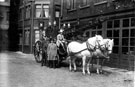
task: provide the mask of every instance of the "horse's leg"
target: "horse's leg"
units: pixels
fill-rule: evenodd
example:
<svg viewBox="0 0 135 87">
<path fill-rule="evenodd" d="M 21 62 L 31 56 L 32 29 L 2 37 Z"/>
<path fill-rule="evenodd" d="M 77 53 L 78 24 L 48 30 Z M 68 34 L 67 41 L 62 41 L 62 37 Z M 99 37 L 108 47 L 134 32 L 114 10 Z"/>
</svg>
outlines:
<svg viewBox="0 0 135 87">
<path fill-rule="evenodd" d="M 91 73 L 90 72 L 90 64 L 92 59 L 91 56 L 88 60 L 87 67 L 87 72 L 90 76 Z"/>
<path fill-rule="evenodd" d="M 105 59 L 102 60 L 100 71 L 101 70 L 100 72 L 103 73 L 102 67 L 104 63 Z"/>
<path fill-rule="evenodd" d="M 69 61 L 69 69 L 71 72 L 72 68 L 72 61 L 70 56 L 68 57 Z"/>
<path fill-rule="evenodd" d="M 76 71 L 76 63 L 75 62 L 76 58 L 74 58 L 73 61 L 74 71 Z"/>
<path fill-rule="evenodd" d="M 83 56 L 82 59 L 83 63 L 82 72 L 85 76 L 85 66 L 86 60 L 86 56 Z"/>
<path fill-rule="evenodd" d="M 97 57 L 97 74 L 99 74 L 99 57 Z"/>
</svg>

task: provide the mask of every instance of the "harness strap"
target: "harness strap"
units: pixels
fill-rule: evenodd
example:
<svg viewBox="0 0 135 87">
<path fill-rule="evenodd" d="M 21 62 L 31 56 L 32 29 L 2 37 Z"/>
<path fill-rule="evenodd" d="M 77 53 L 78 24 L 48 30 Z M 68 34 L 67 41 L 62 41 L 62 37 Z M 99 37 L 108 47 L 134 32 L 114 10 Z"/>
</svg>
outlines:
<svg viewBox="0 0 135 87">
<path fill-rule="evenodd" d="M 88 43 L 88 41 L 86 41 L 86 45 L 88 50 L 91 51 L 95 51 L 96 50 L 96 46 L 94 46 Z M 89 46 L 91 46 L 95 49 L 93 49 Z"/>
<path fill-rule="evenodd" d="M 80 51 L 76 52 L 71 52 L 71 55 L 77 54 L 83 51 L 88 50 L 87 48 Z"/>
</svg>

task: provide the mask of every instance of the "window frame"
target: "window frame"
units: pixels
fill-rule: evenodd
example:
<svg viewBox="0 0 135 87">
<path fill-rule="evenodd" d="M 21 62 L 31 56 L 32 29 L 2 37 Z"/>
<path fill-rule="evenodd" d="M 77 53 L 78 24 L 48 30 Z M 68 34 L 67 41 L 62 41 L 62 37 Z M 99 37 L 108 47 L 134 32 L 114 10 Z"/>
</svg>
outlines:
<svg viewBox="0 0 135 87">
<path fill-rule="evenodd" d="M 49 18 L 49 9 L 49 5 L 47 4 L 43 4 L 42 8 L 42 17 L 44 18 Z M 44 13 L 45 11 L 46 9 L 48 11 L 47 15 L 48 15 L 47 17 L 43 17 L 45 16 L 43 14 L 46 14 Z M 44 6 L 47 6 L 45 9 Z"/>
<path fill-rule="evenodd" d="M 35 7 L 35 18 L 42 18 L 42 4 L 36 4 Z M 39 13 L 40 11 L 40 15 L 41 16 L 37 17 L 37 10 L 39 10 L 40 9 Z M 41 6 L 39 8 L 36 6 Z"/>
</svg>

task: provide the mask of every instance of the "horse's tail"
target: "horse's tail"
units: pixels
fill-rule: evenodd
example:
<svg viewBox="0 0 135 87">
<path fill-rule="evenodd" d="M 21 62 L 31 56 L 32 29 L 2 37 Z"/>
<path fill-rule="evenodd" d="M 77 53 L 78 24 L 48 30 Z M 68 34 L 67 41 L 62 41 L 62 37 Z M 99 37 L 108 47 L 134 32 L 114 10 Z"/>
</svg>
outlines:
<svg viewBox="0 0 135 87">
<path fill-rule="evenodd" d="M 71 54 L 70 53 L 69 46 L 67 46 L 67 55 Z"/>
<path fill-rule="evenodd" d="M 69 44 L 67 47 L 67 59 L 70 63 L 71 61 L 70 53 L 71 53 L 69 48 Z"/>
</svg>

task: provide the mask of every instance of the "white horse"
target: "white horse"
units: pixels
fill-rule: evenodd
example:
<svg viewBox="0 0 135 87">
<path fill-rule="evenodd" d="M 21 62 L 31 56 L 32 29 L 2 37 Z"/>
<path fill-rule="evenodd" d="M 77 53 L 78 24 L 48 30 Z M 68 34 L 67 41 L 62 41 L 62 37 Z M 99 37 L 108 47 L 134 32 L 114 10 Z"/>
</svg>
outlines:
<svg viewBox="0 0 135 87">
<path fill-rule="evenodd" d="M 93 51 L 94 52 L 99 49 L 101 44 L 103 44 L 103 37 L 99 35 L 97 35 L 94 37 L 89 38 L 86 42 L 81 43 L 74 41 L 69 43 L 67 47 L 67 52 L 69 56 L 69 61 L 70 59 L 69 64 L 69 69 L 71 72 L 72 68 L 71 66 L 73 62 L 74 67 L 74 70 L 76 70 L 76 66 L 75 61 L 77 58 L 82 58 L 83 65 L 82 72 L 84 75 L 85 73 L 85 66 L 87 63 L 87 73 L 90 74 L 89 67 L 90 62 L 89 64 L 90 60 L 91 61 L 93 55 Z M 86 60 L 88 60 L 87 62 L 86 64 Z"/>
<path fill-rule="evenodd" d="M 99 61 L 102 56 L 103 60 L 99 71 L 99 67 L 97 67 L 97 72 L 99 74 L 99 72 L 102 72 L 102 65 L 103 65 L 105 59 L 108 59 L 109 60 L 110 56 L 109 55 L 112 53 L 113 47 L 114 46 L 114 40 L 113 39 L 111 40 L 111 39 L 103 39 L 103 44 L 102 45 L 100 45 L 100 49 L 97 49 L 95 52 L 93 52 L 93 56 L 97 57 L 97 66 L 99 66 Z M 101 71 L 100 71 L 101 70 Z"/>
</svg>

